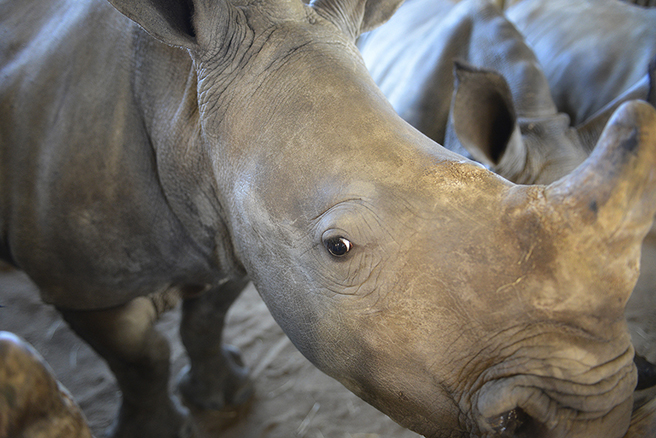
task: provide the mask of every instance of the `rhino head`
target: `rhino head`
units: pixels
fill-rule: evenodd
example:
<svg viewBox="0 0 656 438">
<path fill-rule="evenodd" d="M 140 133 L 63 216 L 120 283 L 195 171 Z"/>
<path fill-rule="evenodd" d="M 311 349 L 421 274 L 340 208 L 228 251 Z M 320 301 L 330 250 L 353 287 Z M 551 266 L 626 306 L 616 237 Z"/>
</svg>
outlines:
<svg viewBox="0 0 656 438">
<path fill-rule="evenodd" d="M 628 426 L 636 377 L 623 309 L 638 274 L 640 243 L 655 213 L 656 115 L 651 107 L 633 102 L 618 110 L 593 155 L 570 176 L 548 186 L 517 186 L 429 140 L 400 119 L 372 81 L 354 45 L 355 36 L 389 17 L 399 2 L 317 0 L 308 5 L 296 0 L 261 2 L 194 1 L 185 3 L 111 2 L 163 42 L 189 50 L 197 77 L 190 91 L 197 96 L 202 151 L 207 160 L 226 233 L 220 246 L 234 270 L 249 275 L 278 323 L 302 353 L 318 367 L 401 424 L 428 437 L 503 436 L 560 437 L 620 437 Z"/>
</svg>

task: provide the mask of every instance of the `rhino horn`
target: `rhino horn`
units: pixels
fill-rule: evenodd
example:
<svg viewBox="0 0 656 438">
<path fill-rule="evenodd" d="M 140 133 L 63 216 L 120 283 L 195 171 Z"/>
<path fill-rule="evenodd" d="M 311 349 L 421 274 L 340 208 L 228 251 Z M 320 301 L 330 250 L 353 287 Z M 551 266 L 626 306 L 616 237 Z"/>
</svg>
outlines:
<svg viewBox="0 0 656 438">
<path fill-rule="evenodd" d="M 632 101 L 624 104 L 615 112 L 603 132 L 595 149 L 588 159 L 570 174 L 550 185 L 545 192 L 551 203 L 561 204 L 579 216 L 579 220 L 586 225 L 594 225 L 598 231 L 604 231 L 607 237 L 617 236 L 619 227 L 627 228 L 641 240 L 651 225 L 656 209 L 656 112 L 652 106 L 640 101 Z"/>
<path fill-rule="evenodd" d="M 547 204 L 571 232 L 570 246 L 573 258 L 582 258 L 597 266 L 597 274 L 614 280 L 598 285 L 609 290 L 604 303 L 620 303 L 609 307 L 600 301 L 599 305 L 607 309 L 623 310 L 638 277 L 641 242 L 651 226 L 656 210 L 656 112 L 652 106 L 643 101 L 630 101 L 619 107 L 605 128 L 592 154 L 572 173 L 546 187 L 544 193 Z M 595 253 L 607 255 L 599 257 Z"/>
</svg>

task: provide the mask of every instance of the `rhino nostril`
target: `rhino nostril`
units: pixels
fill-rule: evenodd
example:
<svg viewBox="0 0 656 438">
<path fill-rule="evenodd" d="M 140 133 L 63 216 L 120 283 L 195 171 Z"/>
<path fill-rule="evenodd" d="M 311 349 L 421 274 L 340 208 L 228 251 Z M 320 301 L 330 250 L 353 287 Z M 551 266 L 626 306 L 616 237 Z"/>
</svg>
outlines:
<svg viewBox="0 0 656 438">
<path fill-rule="evenodd" d="M 525 413 L 521 408 L 516 408 L 505 413 L 490 421 L 490 424 L 495 432 L 501 437 L 514 437 L 516 431 L 520 430 L 526 421 L 528 416 Z"/>
<path fill-rule="evenodd" d="M 546 437 L 546 427 L 527 414 L 520 408 L 515 408 L 489 421 L 492 428 L 499 438 L 542 438 Z"/>
</svg>

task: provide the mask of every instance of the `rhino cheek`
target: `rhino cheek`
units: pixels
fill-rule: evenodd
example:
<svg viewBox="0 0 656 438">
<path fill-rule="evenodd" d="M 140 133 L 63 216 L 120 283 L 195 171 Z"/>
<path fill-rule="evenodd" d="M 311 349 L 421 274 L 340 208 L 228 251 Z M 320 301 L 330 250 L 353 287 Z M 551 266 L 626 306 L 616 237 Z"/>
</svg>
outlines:
<svg viewBox="0 0 656 438">
<path fill-rule="evenodd" d="M 442 381 L 441 370 L 431 371 L 426 368 L 432 361 L 426 359 L 426 354 L 416 354 L 407 346 L 413 344 L 394 337 L 403 330 L 414 334 L 414 327 L 401 322 L 396 327 L 388 323 L 389 330 L 369 325 L 360 318 L 359 324 L 350 321 L 348 325 L 335 326 L 334 322 L 344 318 L 334 309 L 333 315 L 321 319 L 317 328 L 317 339 L 325 347 L 315 350 L 314 364 L 327 374 L 339 381 L 353 393 L 392 418 L 401 425 L 428 437 L 450 436 L 454 430 L 461 429 L 459 409 L 446 385 Z"/>
</svg>

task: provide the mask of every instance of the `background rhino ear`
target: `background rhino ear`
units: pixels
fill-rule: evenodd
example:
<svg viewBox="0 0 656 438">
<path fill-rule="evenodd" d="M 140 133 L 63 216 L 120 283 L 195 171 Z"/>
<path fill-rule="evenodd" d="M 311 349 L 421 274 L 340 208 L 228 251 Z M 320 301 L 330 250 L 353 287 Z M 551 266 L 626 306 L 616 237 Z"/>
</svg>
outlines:
<svg viewBox="0 0 656 438">
<path fill-rule="evenodd" d="M 526 156 L 518 126 L 510 89 L 505 79 L 499 73 L 478 69 L 456 60 L 454 68 L 455 83 L 447 129 L 447 139 L 457 137 L 457 141 L 469 152 L 474 159 L 489 166 L 497 172 L 502 168 L 504 176 L 518 170 L 511 167 L 523 167 Z"/>
<path fill-rule="evenodd" d="M 348 35 L 355 39 L 362 33 L 369 31 L 382 24 L 389 19 L 398 8 L 402 4 L 404 0 L 313 0 L 309 3 L 318 13 L 331 21 L 339 27 Z"/>
<path fill-rule="evenodd" d="M 191 0 L 108 0 L 116 9 L 137 23 L 153 36 L 161 41 L 173 46 L 188 48 L 197 48 L 196 34 L 192 20 L 195 12 L 195 2 Z"/>
</svg>

